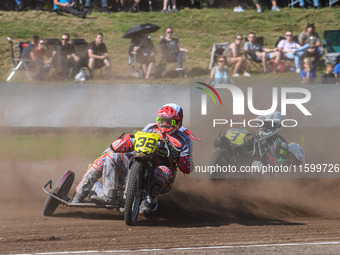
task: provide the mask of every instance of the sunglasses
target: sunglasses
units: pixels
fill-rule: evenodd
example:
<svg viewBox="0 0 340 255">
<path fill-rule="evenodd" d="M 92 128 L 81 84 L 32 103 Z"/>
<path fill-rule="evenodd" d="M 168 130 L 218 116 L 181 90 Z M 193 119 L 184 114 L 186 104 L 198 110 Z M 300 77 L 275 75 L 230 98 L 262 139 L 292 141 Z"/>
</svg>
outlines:
<svg viewBox="0 0 340 255">
<path fill-rule="evenodd" d="M 235 38 L 238 40 L 244 40 L 241 38 Z"/>
<path fill-rule="evenodd" d="M 224 60 L 220 60 L 217 62 L 226 62 Z"/>
<path fill-rule="evenodd" d="M 41 45 L 45 45 L 45 43 L 38 43 Z"/>
<path fill-rule="evenodd" d="M 169 31 L 171 32 L 168 31 L 165 33 L 172 34 L 174 32 Z"/>
<path fill-rule="evenodd" d="M 292 34 L 286 34 L 287 37 L 292 37 Z"/>
<path fill-rule="evenodd" d="M 67 38 L 63 38 L 60 40 L 66 41 L 69 39 Z"/>
</svg>

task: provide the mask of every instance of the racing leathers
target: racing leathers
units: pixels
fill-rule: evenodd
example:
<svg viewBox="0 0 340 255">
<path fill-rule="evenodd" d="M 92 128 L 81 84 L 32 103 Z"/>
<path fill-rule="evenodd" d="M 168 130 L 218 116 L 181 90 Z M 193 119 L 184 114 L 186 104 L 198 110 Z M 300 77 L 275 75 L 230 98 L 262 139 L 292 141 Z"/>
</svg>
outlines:
<svg viewBox="0 0 340 255">
<path fill-rule="evenodd" d="M 102 155 L 91 164 L 77 187 L 76 194 L 83 199 L 89 194 L 95 194 L 103 200 L 109 203 L 118 197 L 116 193 L 119 187 L 121 180 L 126 177 L 131 160 L 135 155 L 133 148 L 134 138 L 130 137 L 130 133 L 125 135 L 116 140 L 104 151 Z M 164 141 L 160 140 L 158 145 L 160 150 L 158 157 L 156 157 L 156 165 L 151 180 L 151 190 L 150 199 L 152 199 L 151 203 L 156 203 L 158 194 L 169 192 L 175 179 L 177 166 L 184 174 L 189 174 L 193 166 L 191 160 L 192 143 L 189 136 L 189 132 L 186 128 L 182 127 L 170 136 L 176 139 L 181 145 L 180 149 L 173 146 L 171 155 L 178 155 L 178 159 L 169 159 L 167 150 Z M 146 126 L 142 131 L 152 133 L 157 133 L 161 135 L 157 125 L 153 123 Z M 103 176 L 103 187 L 97 180 Z"/>
</svg>

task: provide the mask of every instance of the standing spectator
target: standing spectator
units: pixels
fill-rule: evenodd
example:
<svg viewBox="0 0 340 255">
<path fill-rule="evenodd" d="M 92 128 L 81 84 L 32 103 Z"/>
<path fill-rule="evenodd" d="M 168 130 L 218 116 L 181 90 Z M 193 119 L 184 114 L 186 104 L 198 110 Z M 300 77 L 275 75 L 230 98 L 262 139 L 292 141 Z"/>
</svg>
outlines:
<svg viewBox="0 0 340 255">
<path fill-rule="evenodd" d="M 77 10 L 74 6 L 74 1 L 72 0 L 54 0 L 54 10 L 60 10 L 58 11 L 69 13 L 73 15 L 83 19 L 87 17 L 86 16 L 87 12 L 85 11 L 81 12 Z"/>
<path fill-rule="evenodd" d="M 139 3 L 141 0 L 134 0 L 132 7 L 130 8 L 128 12 L 137 12 L 137 8 Z"/>
<path fill-rule="evenodd" d="M 290 30 L 288 30 L 285 35 L 286 39 L 281 40 L 278 44 L 276 49 L 282 52 L 282 56 L 287 58 L 290 59 L 294 59 L 295 66 L 297 74 L 301 72 L 301 64 L 303 55 L 305 50 L 309 48 L 309 45 L 307 44 L 302 47 L 296 42 L 292 41 L 293 36 L 293 32 Z"/>
<path fill-rule="evenodd" d="M 320 78 L 320 83 L 323 84 L 332 84 L 336 83 L 335 76 L 332 71 L 333 71 L 333 64 L 331 63 L 326 63 L 325 71 L 326 72 L 322 74 Z"/>
<path fill-rule="evenodd" d="M 336 83 L 339 84 L 340 82 L 340 63 L 339 63 L 335 65 L 334 70 L 334 74 L 336 79 Z"/>
<path fill-rule="evenodd" d="M 168 6 L 168 1 L 170 0 L 163 0 L 163 8 L 162 13 L 167 14 L 169 13 Z M 172 12 L 178 12 L 178 10 L 176 6 L 176 0 L 171 0 L 172 4 Z"/>
<path fill-rule="evenodd" d="M 117 7 L 117 11 L 125 10 L 125 0 L 115 0 Z"/>
<path fill-rule="evenodd" d="M 319 60 L 323 55 L 324 51 L 322 47 L 321 46 L 321 41 L 318 33 L 315 32 L 315 28 L 314 24 L 310 24 L 308 23 L 306 27 L 305 31 L 301 32 L 298 38 L 300 45 L 303 46 L 307 44 L 309 44 L 309 48 L 305 52 L 302 57 L 314 57 L 314 60 L 312 64 L 314 66 L 316 66 Z"/>
<path fill-rule="evenodd" d="M 153 43 L 150 36 L 149 35 L 145 33 L 141 33 L 132 39 L 131 44 L 133 48 L 133 52 L 136 52 L 136 58 L 137 62 L 142 64 L 142 68 L 146 79 L 149 79 L 152 71 L 155 64 L 155 57 L 156 51 Z"/>
<path fill-rule="evenodd" d="M 64 33 L 61 38 L 61 42 L 56 45 L 56 49 L 53 51 L 52 55 L 57 63 L 57 68 L 58 72 L 62 79 L 70 79 L 68 78 L 74 79 L 76 74 L 78 73 L 81 67 L 81 64 L 80 57 L 75 54 L 75 51 L 74 46 L 69 43 L 70 36 L 66 33 Z M 70 67 L 72 69 L 71 74 L 70 78 L 69 76 L 69 71 Z"/>
<path fill-rule="evenodd" d="M 213 85 L 218 84 L 227 84 L 229 81 L 228 75 L 227 71 L 225 67 L 226 63 L 226 56 L 222 55 L 217 57 L 217 65 L 213 68 L 211 69 L 210 76 L 208 83 L 209 84 Z"/>
<path fill-rule="evenodd" d="M 272 6 L 271 10 L 274 11 L 281 11 L 277 5 L 276 1 L 274 0 L 270 1 L 272 2 Z M 262 9 L 260 5 L 258 0 L 253 0 L 253 2 L 256 6 L 258 14 L 259 13 L 263 12 L 262 11 Z"/>
<path fill-rule="evenodd" d="M 95 68 L 100 68 L 104 66 L 106 66 L 106 74 L 107 78 L 109 78 L 111 73 L 111 65 L 108 53 L 106 46 L 103 42 L 103 34 L 101 33 L 97 33 L 95 40 L 88 45 L 88 55 L 89 59 L 88 66 L 90 70 L 90 72 L 89 79 L 93 78 L 93 73 Z"/>
<path fill-rule="evenodd" d="M 244 45 L 244 51 L 252 54 L 256 54 L 254 56 L 256 60 L 261 60 L 263 65 L 264 73 L 268 72 L 266 64 L 266 60 L 268 60 L 275 59 L 275 63 L 274 70 L 277 70 L 278 64 L 281 58 L 281 52 L 279 51 L 275 51 L 275 49 L 271 49 L 265 48 L 259 44 L 255 43 L 255 38 L 256 36 L 254 32 L 250 32 L 248 36 L 248 40 Z"/>
<path fill-rule="evenodd" d="M 102 12 L 107 13 L 109 13 L 108 6 L 108 0 L 101 0 L 102 10 Z M 91 1 L 92 0 L 87 0 L 85 1 L 85 5 L 86 13 L 89 14 L 90 14 L 92 10 Z"/>
<path fill-rule="evenodd" d="M 304 59 L 304 70 L 303 70 L 300 72 L 301 84 L 313 84 L 317 76 L 315 70 L 312 69 L 311 64 L 311 60 L 309 58 L 305 58 L 307 59 Z"/>
<path fill-rule="evenodd" d="M 35 49 L 37 46 L 39 42 L 39 36 L 37 35 L 32 35 L 30 44 L 24 48 L 20 57 L 21 59 L 28 60 L 26 64 L 31 71 L 35 72 L 35 78 L 38 80 L 42 80 L 42 74 L 43 62 L 39 60 L 36 54 Z"/>
<path fill-rule="evenodd" d="M 316 8 L 320 9 L 321 7 L 319 4 L 319 0 L 313 0 L 313 6 Z M 299 0 L 299 4 L 300 8 L 305 9 L 305 4 L 304 0 Z"/>
<path fill-rule="evenodd" d="M 234 66 L 233 72 L 232 75 L 234 77 L 238 77 L 240 76 L 239 72 L 243 72 L 243 76 L 248 77 L 252 76 L 246 71 L 247 67 L 247 62 L 245 57 L 241 53 L 241 45 L 242 39 L 243 41 L 242 35 L 238 34 L 235 38 L 235 41 L 232 43 L 230 45 L 226 52 L 227 58 L 227 64 L 233 66 Z"/>
</svg>

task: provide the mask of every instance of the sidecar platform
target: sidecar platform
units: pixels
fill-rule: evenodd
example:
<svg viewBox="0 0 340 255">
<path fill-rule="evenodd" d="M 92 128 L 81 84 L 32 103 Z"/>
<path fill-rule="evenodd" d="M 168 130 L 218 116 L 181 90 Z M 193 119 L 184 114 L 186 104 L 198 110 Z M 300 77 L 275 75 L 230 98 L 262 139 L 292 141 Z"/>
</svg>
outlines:
<svg viewBox="0 0 340 255">
<path fill-rule="evenodd" d="M 97 208 L 118 209 L 120 208 L 116 207 L 112 206 L 114 205 L 104 204 L 98 204 L 89 202 L 77 203 L 73 203 L 68 201 L 72 200 L 66 196 L 64 196 L 61 198 L 57 196 L 50 191 L 46 190 L 46 188 L 48 185 L 51 191 L 52 189 L 52 180 L 49 180 L 44 186 L 43 188 L 44 192 L 53 198 L 57 200 L 62 204 L 69 207 L 78 207 Z"/>
</svg>

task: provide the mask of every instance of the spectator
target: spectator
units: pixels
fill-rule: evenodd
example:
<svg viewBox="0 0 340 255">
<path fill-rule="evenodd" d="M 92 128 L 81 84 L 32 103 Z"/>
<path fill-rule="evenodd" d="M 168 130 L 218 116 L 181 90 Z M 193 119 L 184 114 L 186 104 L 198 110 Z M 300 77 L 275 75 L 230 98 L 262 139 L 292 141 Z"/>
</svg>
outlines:
<svg viewBox="0 0 340 255">
<path fill-rule="evenodd" d="M 15 10 L 18 11 L 22 11 L 23 9 L 23 5 L 22 1 L 24 0 L 15 0 L 16 5 Z"/>
<path fill-rule="evenodd" d="M 337 84 L 339 84 L 340 82 L 340 63 L 339 63 L 335 65 L 334 69 L 334 73 L 336 80 Z"/>
<path fill-rule="evenodd" d="M 163 8 L 162 13 L 167 14 L 169 13 L 168 6 L 168 1 L 170 0 L 163 0 Z M 178 9 L 176 7 L 176 0 L 171 0 L 172 4 L 172 12 L 178 12 Z"/>
<path fill-rule="evenodd" d="M 117 11 L 125 10 L 125 0 L 115 0 L 117 7 Z"/>
<path fill-rule="evenodd" d="M 322 84 L 332 84 L 336 83 L 335 76 L 332 71 L 333 71 L 333 64 L 331 63 L 326 63 L 325 71 L 326 72 L 321 75 L 320 82 Z"/>
<path fill-rule="evenodd" d="M 314 66 L 316 66 L 319 60 L 323 55 L 324 51 L 322 47 L 321 46 L 321 41 L 318 33 L 315 32 L 315 28 L 314 24 L 310 24 L 308 23 L 306 27 L 305 31 L 301 32 L 298 38 L 300 45 L 303 46 L 307 44 L 309 44 L 309 48 L 305 52 L 302 57 L 314 57 L 314 60 L 312 64 Z"/>
<path fill-rule="evenodd" d="M 176 62 L 177 62 L 177 71 L 183 71 L 183 54 L 188 51 L 187 49 L 183 48 L 180 47 L 178 38 L 172 38 L 173 32 L 173 28 L 169 26 L 166 30 L 166 34 L 164 38 L 160 42 L 163 60 L 164 65 L 167 61 Z"/>
<path fill-rule="evenodd" d="M 48 73 L 50 66 L 51 65 L 53 61 L 53 57 L 48 55 L 47 52 L 47 50 L 45 48 L 45 41 L 42 39 L 40 39 L 38 44 L 36 48 L 35 47 L 35 52 L 37 59 L 43 63 L 44 65 L 43 64 L 42 74 L 41 74 L 43 79 L 45 79 L 45 78 Z"/>
<path fill-rule="evenodd" d="M 277 46 L 277 50 L 281 51 L 282 52 L 282 56 L 287 58 L 290 59 L 294 59 L 295 66 L 297 74 L 301 72 L 301 60 L 303 56 L 305 50 L 309 48 L 309 45 L 307 44 L 302 47 L 296 42 L 292 41 L 293 36 L 293 32 L 290 30 L 288 30 L 285 35 L 286 39 L 281 40 Z"/>
<path fill-rule="evenodd" d="M 108 6 L 108 0 L 101 0 L 102 10 L 102 12 L 107 13 L 109 13 Z M 85 1 L 85 5 L 86 13 L 89 14 L 90 14 L 92 10 L 91 0 L 87 0 Z"/>
<path fill-rule="evenodd" d="M 61 42 L 56 45 L 56 49 L 54 49 L 52 55 L 57 63 L 57 70 L 62 79 L 70 79 L 68 78 L 74 79 L 75 76 L 79 71 L 82 65 L 82 64 L 79 57 L 75 54 L 75 50 L 73 45 L 69 44 L 69 40 L 70 38 L 69 34 L 65 33 L 62 36 Z M 69 76 L 69 71 L 70 67 L 72 69 L 71 74 L 70 78 Z"/>
<path fill-rule="evenodd" d="M 248 77 L 252 76 L 245 70 L 247 69 L 247 65 L 246 58 L 241 53 L 241 45 L 242 39 L 243 41 L 242 35 L 238 34 L 235 38 L 235 41 L 232 43 L 230 45 L 226 52 L 227 58 L 227 64 L 233 66 L 234 66 L 233 72 L 232 75 L 234 77 L 240 77 L 239 73 L 243 71 L 243 76 Z"/>
<path fill-rule="evenodd" d="M 260 5 L 258 0 L 253 0 L 253 2 L 256 6 L 258 14 L 259 13 L 263 12 L 262 11 L 262 9 Z M 281 11 L 277 5 L 276 1 L 274 0 L 270 1 L 272 2 L 272 9 L 270 10 L 275 11 Z"/>
<path fill-rule="evenodd" d="M 227 84 L 229 81 L 228 75 L 227 71 L 225 67 L 227 60 L 225 55 L 219 55 L 217 59 L 217 65 L 213 68 L 211 69 L 210 76 L 208 83 L 209 84 L 213 85 L 218 84 Z"/>
<path fill-rule="evenodd" d="M 234 12 L 244 12 L 244 10 L 241 5 L 240 6 L 239 0 L 235 0 L 234 3 L 235 8 L 234 6 Z"/>
<path fill-rule="evenodd" d="M 255 43 L 255 38 L 256 36 L 254 32 L 250 32 L 248 36 L 248 40 L 244 45 L 244 51 L 249 53 L 254 54 L 254 58 L 259 61 L 260 59 L 263 65 L 264 73 L 268 72 L 266 64 L 266 60 L 268 60 L 275 59 L 275 63 L 274 70 L 277 70 L 278 64 L 281 58 L 281 52 L 279 51 L 275 51 L 275 49 L 271 49 L 265 48 L 259 44 Z"/>
<path fill-rule="evenodd" d="M 319 4 L 319 0 L 313 0 L 313 6 L 316 8 L 320 9 L 321 7 Z M 305 9 L 305 4 L 304 0 L 299 0 L 299 4 L 300 8 Z"/>
<path fill-rule="evenodd" d="M 107 78 L 109 78 L 111 73 L 111 65 L 108 53 L 106 46 L 103 42 L 103 34 L 101 33 L 97 33 L 95 40 L 88 45 L 88 55 L 89 59 L 88 66 L 90 70 L 90 72 L 89 79 L 93 78 L 93 75 L 94 69 L 99 68 L 106 66 L 106 74 Z"/>
<path fill-rule="evenodd" d="M 149 37 L 146 33 L 142 33 L 133 38 L 131 42 L 131 45 L 133 45 L 133 52 L 136 52 L 136 58 L 137 62 L 142 64 L 142 68 L 146 79 L 149 79 L 153 68 L 155 64 L 155 57 L 156 51 L 153 43 L 150 36 Z"/>
<path fill-rule="evenodd" d="M 42 74 L 43 62 L 39 60 L 36 54 L 35 49 L 39 42 L 39 36 L 37 35 L 32 35 L 30 44 L 23 49 L 22 53 L 20 58 L 25 60 L 29 60 L 26 64 L 30 70 L 36 73 L 35 78 L 38 80 L 42 80 Z"/>
<path fill-rule="evenodd" d="M 87 12 L 85 11 L 81 12 L 74 8 L 74 1 L 72 0 L 54 0 L 54 10 L 57 10 L 63 12 L 69 13 L 73 15 L 83 19 L 87 17 L 86 16 Z"/>
<path fill-rule="evenodd" d="M 129 10 L 128 12 L 137 12 L 137 8 L 139 3 L 141 0 L 134 0 L 134 2 L 132 6 Z"/>
<path fill-rule="evenodd" d="M 304 70 L 303 70 L 300 72 L 301 84 L 313 84 L 317 76 L 315 70 L 312 69 L 311 64 L 311 60 L 309 58 L 305 58 L 307 59 L 304 59 Z"/>
</svg>

